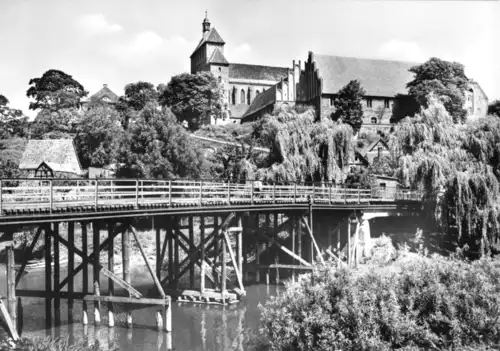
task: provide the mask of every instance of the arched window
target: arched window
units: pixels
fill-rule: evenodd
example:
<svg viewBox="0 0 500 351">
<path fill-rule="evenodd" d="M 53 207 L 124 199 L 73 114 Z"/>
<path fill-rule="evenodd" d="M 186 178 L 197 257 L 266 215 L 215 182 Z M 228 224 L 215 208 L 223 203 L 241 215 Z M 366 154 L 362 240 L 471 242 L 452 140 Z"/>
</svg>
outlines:
<svg viewBox="0 0 500 351">
<path fill-rule="evenodd" d="M 218 79 L 219 85 L 222 81 L 222 77 L 220 76 L 219 75 Z"/>
<path fill-rule="evenodd" d="M 371 123 L 373 124 L 377 124 L 378 121 L 376 117 L 371 117 Z"/>
<path fill-rule="evenodd" d="M 221 72 L 221 67 L 218 68 L 219 72 Z"/>
<path fill-rule="evenodd" d="M 243 89 L 241 89 L 240 96 L 240 103 L 243 104 L 244 104 L 246 99 L 245 98 L 245 90 Z"/>
<path fill-rule="evenodd" d="M 252 90 L 249 86 L 247 94 L 247 104 L 250 105 L 252 100 Z"/>
</svg>

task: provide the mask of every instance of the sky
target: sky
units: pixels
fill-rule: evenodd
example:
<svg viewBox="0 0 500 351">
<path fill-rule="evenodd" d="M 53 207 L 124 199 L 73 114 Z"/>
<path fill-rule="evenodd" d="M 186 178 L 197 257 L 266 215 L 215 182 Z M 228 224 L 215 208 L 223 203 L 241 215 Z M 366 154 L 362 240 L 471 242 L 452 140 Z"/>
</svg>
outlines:
<svg viewBox="0 0 500 351">
<path fill-rule="evenodd" d="M 28 110 L 29 102 L 26 93 L 31 78 L 40 77 L 49 69 L 62 70 L 78 81 L 92 94 L 106 84 L 120 96 L 126 84 L 139 81 L 148 81 L 156 85 L 168 82 L 172 76 L 189 71 L 190 64 L 189 57 L 201 38 L 203 19 L 207 10 L 209 20 L 226 42 L 225 55 L 229 62 L 291 67 L 293 60 L 306 60 L 309 51 L 325 54 L 422 62 L 432 57 L 464 63 L 466 75 L 479 83 L 491 101 L 500 98 L 500 7 L 499 1 L 331 0 L 187 0 L 180 1 L 146 0 L 0 0 L 0 92 L 10 100 L 10 107 L 20 109 L 33 119 L 37 112 Z"/>
</svg>

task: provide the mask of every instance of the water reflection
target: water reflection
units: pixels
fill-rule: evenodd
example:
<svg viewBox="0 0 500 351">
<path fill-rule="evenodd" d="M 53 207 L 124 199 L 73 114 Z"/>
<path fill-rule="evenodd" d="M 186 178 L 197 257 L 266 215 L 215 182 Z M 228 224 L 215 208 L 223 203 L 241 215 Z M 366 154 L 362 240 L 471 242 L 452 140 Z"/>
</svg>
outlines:
<svg viewBox="0 0 500 351">
<path fill-rule="evenodd" d="M 145 307 L 138 305 L 132 306 L 133 323 L 132 328 L 127 328 L 127 310 L 124 305 L 114 304 L 116 327 L 107 328 L 107 312 L 103 303 L 101 307 L 101 322 L 99 326 L 94 325 L 94 309 L 92 303 L 88 303 L 88 325 L 82 325 L 83 309 L 83 302 L 75 299 L 71 305 L 64 299 L 58 302 L 54 299 L 46 306 L 44 298 L 19 298 L 18 309 L 18 323 L 22 336 L 33 337 L 68 338 L 70 344 L 84 344 L 92 346 L 97 343 L 105 349 L 134 350 L 189 350 L 193 351 L 232 350 L 265 350 L 261 347 L 262 339 L 258 333 L 260 314 L 258 303 L 264 303 L 271 296 L 276 294 L 276 286 L 255 285 L 247 287 L 247 295 L 240 303 L 224 306 L 182 303 L 174 303 L 172 307 L 172 333 L 160 332 L 156 330 L 155 318 L 157 307 Z M 35 289 L 38 278 L 31 271 L 20 284 L 20 289 Z M 45 316 L 46 307 L 51 307 L 52 316 Z M 0 331 L 0 338 L 5 337 L 4 331 Z M 141 286 L 145 290 L 152 286 Z M 53 307 L 60 306 L 57 310 Z"/>
</svg>

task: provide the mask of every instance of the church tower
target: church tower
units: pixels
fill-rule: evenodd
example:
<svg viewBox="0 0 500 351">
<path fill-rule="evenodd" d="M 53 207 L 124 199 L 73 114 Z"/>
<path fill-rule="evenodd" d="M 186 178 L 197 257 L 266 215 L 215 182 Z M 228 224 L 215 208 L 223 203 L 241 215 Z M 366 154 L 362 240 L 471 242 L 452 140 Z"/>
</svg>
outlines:
<svg viewBox="0 0 500 351">
<path fill-rule="evenodd" d="M 224 92 L 224 102 L 228 103 L 229 75 L 229 63 L 224 56 L 224 47 L 225 43 L 215 28 L 216 27 L 212 27 L 206 12 L 205 17 L 202 23 L 202 38 L 194 51 L 190 57 L 191 61 L 191 73 L 193 74 L 204 71 L 211 72 L 215 76 Z"/>
</svg>

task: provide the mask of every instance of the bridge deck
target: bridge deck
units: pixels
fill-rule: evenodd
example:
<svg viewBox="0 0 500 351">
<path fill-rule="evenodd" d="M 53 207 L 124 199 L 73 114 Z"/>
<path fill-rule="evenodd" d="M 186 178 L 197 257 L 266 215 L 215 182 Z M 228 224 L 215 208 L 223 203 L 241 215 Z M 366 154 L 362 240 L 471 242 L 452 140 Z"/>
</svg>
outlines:
<svg viewBox="0 0 500 351">
<path fill-rule="evenodd" d="M 215 210 L 233 208 L 244 209 L 283 206 L 289 206 L 301 208 L 310 204 L 317 207 L 330 208 L 389 207 L 399 203 L 420 202 L 421 193 L 400 189 L 387 188 L 357 189 L 336 187 L 328 183 L 302 184 L 264 184 L 257 182 L 240 183 L 207 181 L 187 181 L 183 180 L 173 181 L 116 179 L 110 180 L 60 179 L 45 180 L 26 179 L 24 180 L 0 180 L 0 220 L 6 222 L 29 215 L 37 217 L 47 215 L 103 213 L 114 213 L 118 215 L 131 212 L 135 214 L 153 209 L 168 209 L 186 213 L 201 208 Z"/>
</svg>

